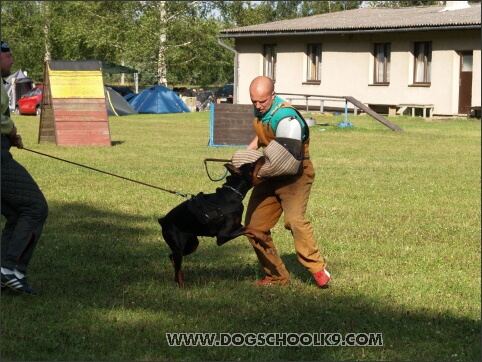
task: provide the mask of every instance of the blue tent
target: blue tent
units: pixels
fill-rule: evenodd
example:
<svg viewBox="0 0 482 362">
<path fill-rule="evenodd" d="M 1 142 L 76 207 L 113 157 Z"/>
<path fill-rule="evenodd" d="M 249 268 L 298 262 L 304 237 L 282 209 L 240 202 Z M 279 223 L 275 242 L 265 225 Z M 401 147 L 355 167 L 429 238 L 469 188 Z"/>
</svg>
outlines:
<svg viewBox="0 0 482 362">
<path fill-rule="evenodd" d="M 175 113 L 190 112 L 189 108 L 175 92 L 168 88 L 163 86 L 157 85 L 146 89 L 142 92 L 130 100 L 129 101 L 130 105 L 139 113 L 159 114 L 164 113 Z"/>
<path fill-rule="evenodd" d="M 127 102 L 131 102 L 132 99 L 138 95 L 139 94 L 134 93 L 130 93 L 123 96 L 123 97 Z"/>
</svg>

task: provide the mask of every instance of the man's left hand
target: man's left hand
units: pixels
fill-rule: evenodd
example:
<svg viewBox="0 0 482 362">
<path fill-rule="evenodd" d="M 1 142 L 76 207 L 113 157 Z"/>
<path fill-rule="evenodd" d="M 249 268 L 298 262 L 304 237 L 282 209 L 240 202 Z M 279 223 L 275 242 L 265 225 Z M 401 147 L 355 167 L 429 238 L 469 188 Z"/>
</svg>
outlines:
<svg viewBox="0 0 482 362">
<path fill-rule="evenodd" d="M 12 145 L 18 148 L 19 149 L 23 149 L 24 147 L 22 139 L 20 135 L 16 134 L 15 136 L 10 137 L 11 139 Z"/>
</svg>

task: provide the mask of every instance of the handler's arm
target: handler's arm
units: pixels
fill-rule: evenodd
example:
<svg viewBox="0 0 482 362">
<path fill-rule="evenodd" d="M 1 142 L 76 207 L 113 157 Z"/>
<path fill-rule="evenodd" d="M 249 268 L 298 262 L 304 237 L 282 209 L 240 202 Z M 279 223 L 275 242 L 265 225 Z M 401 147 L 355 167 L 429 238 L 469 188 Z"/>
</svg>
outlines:
<svg viewBox="0 0 482 362">
<path fill-rule="evenodd" d="M 9 116 L 8 108 L 9 106 L 9 99 L 5 89 L 3 82 L 1 85 L 1 102 L 0 106 L 1 118 L 0 116 L 1 124 L 1 133 L 9 137 L 13 146 L 15 146 L 20 149 L 24 147 L 22 141 L 21 136 L 17 134 L 17 129 L 13 121 Z"/>
<path fill-rule="evenodd" d="M 1 122 L 1 134 L 14 136 L 16 133 L 16 129 L 14 130 L 15 125 L 12 119 L 10 118 L 8 110 L 9 106 L 9 98 L 2 80 L 1 89 L 0 88 L 1 94 L 0 116 Z"/>
<path fill-rule="evenodd" d="M 258 136 L 255 136 L 248 146 L 247 147 L 246 149 L 249 150 L 257 150 L 259 148 L 258 145 Z"/>
<path fill-rule="evenodd" d="M 302 134 L 303 132 L 300 121 L 295 117 L 285 117 L 278 123 L 275 136 L 275 140 L 279 143 L 297 159 L 301 161 L 302 153 L 302 142 L 303 138 Z"/>
</svg>

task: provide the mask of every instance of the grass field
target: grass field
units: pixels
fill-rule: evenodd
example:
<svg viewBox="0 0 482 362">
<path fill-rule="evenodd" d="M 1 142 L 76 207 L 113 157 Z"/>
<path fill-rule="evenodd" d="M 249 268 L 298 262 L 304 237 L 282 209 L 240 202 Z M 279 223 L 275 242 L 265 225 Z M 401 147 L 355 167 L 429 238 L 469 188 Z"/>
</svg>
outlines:
<svg viewBox="0 0 482 362">
<path fill-rule="evenodd" d="M 279 223 L 272 233 L 293 280 L 289 287 L 254 287 L 250 283 L 264 276 L 249 243 L 242 236 L 218 248 L 213 238 L 202 238 L 199 250 L 184 261 L 188 289 L 176 288 L 157 219 L 185 198 L 22 150 L 12 149 L 15 158 L 28 168 L 46 195 L 51 210 L 29 269 L 29 283 L 41 293 L 35 297 L 3 292 L 1 298 L 1 360 L 68 360 L 115 361 L 134 360 L 302 360 L 479 361 L 481 357 L 481 220 L 481 137 L 480 120 L 468 119 L 432 120 L 404 117 L 389 118 L 405 130 L 396 133 L 369 117 L 351 116 L 352 130 L 335 127 L 344 117 L 317 117 L 318 125 L 311 127 L 311 154 L 317 173 L 307 214 L 315 229 L 317 240 L 333 278 L 328 289 L 318 289 L 309 273 L 297 262 L 289 232 Z M 39 117 L 13 116 L 27 148 L 181 193 L 213 192 L 221 184 L 210 181 L 204 168 L 203 158 L 230 158 L 236 147 L 208 148 L 209 113 L 144 115 L 109 118 L 113 147 L 59 147 L 49 143 L 37 144 Z M 324 344 L 359 333 L 381 333 L 383 346 L 320 345 L 292 346 L 168 346 L 167 333 L 215 333 L 216 338 L 237 332 L 250 345 L 249 333 L 290 333 L 289 337 L 319 338 L 320 333 L 337 333 Z M 223 176 L 222 163 L 209 165 L 212 176 Z"/>
</svg>

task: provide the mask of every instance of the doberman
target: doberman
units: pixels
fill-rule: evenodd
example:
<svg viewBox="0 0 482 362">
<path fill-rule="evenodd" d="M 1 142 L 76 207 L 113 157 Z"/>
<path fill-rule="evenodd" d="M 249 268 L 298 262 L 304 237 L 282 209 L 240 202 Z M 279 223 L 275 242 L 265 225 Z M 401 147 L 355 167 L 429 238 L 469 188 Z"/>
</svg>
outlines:
<svg viewBox="0 0 482 362">
<path fill-rule="evenodd" d="M 215 193 L 209 194 L 200 193 L 188 200 L 184 201 L 158 220 L 161 226 L 163 238 L 173 252 L 169 256 L 170 260 L 174 267 L 174 281 L 181 286 L 185 286 L 184 279 L 184 274 L 181 268 L 183 257 L 196 251 L 199 244 L 198 236 L 205 236 L 216 237 L 217 245 L 221 245 L 239 236 L 244 235 L 255 239 L 262 243 L 266 241 L 267 235 L 250 227 L 245 227 L 241 223 L 244 207 L 242 202 L 248 191 L 263 180 L 256 176 L 264 161 L 264 157 L 260 157 L 256 162 L 243 164 L 238 168 L 228 163 L 224 165 L 230 173 L 222 187 L 217 188 Z"/>
</svg>

